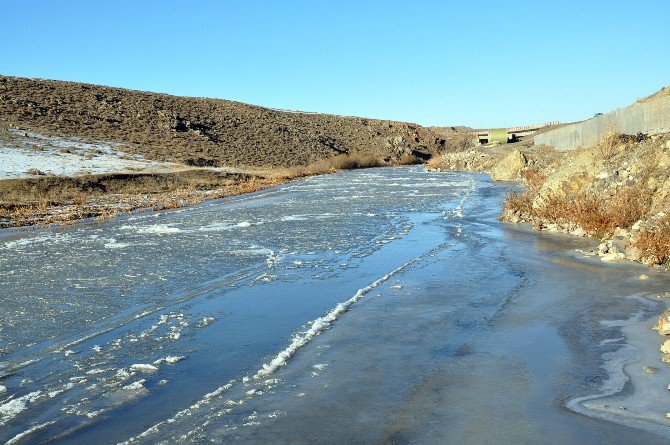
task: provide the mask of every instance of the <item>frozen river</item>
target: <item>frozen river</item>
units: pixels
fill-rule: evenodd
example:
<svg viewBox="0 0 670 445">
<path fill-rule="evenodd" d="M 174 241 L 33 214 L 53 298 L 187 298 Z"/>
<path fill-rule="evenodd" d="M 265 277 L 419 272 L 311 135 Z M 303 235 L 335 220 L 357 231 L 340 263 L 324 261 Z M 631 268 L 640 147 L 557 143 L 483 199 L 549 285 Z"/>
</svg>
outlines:
<svg viewBox="0 0 670 445">
<path fill-rule="evenodd" d="M 637 265 L 605 266 L 574 251 L 592 245 L 590 240 L 536 234 L 496 221 L 507 187 L 475 174 L 427 173 L 416 166 L 352 171 L 309 179 L 278 188 L 180 210 L 130 215 L 117 219 L 28 232 L 4 231 L 0 240 L 0 442 L 21 443 L 231 443 L 666 443 L 669 374 L 657 355 L 631 345 L 637 340 L 657 348 L 649 320 L 665 308 L 649 295 L 667 290 L 668 280 Z M 625 377 L 640 374 L 645 363 L 662 369 L 637 389 Z M 659 387 L 648 403 L 636 401 L 634 395 Z M 645 271 L 653 277 L 643 283 L 636 278 Z M 588 398 L 606 392 L 607 398 Z"/>
</svg>

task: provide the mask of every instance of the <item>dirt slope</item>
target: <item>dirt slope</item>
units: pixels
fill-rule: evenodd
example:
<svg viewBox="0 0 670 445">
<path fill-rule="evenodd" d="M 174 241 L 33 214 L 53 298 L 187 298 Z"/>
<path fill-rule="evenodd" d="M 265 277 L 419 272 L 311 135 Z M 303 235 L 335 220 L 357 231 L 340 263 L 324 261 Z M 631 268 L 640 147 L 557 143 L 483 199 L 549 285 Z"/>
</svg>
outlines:
<svg viewBox="0 0 670 445">
<path fill-rule="evenodd" d="M 415 124 L 322 114 L 285 112 L 226 100 L 182 97 L 78 83 L 0 76 L 0 125 L 62 136 L 73 136 L 124 143 L 129 152 L 140 152 L 150 159 L 175 161 L 198 166 L 242 166 L 271 167 L 303 165 L 341 153 L 365 152 L 386 160 L 396 160 L 408 154 L 426 158 L 446 143 L 444 139 L 430 130 Z"/>
</svg>

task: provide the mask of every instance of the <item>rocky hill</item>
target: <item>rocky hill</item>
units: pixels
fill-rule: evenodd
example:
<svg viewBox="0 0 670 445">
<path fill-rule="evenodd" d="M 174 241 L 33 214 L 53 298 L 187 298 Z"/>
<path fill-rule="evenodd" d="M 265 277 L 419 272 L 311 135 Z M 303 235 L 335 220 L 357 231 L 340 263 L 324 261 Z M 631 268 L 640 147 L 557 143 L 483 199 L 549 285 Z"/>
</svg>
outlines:
<svg viewBox="0 0 670 445">
<path fill-rule="evenodd" d="M 358 152 L 372 155 L 387 162 L 414 156 L 425 160 L 445 145 L 446 141 L 441 135 L 415 124 L 362 118 L 310 113 L 281 111 L 220 99 L 182 97 L 79 83 L 0 76 L 0 125 L 52 135 L 121 143 L 126 151 L 141 154 L 150 159 L 162 161 L 173 161 L 195 166 L 223 166 L 284 167 L 306 165 L 335 155 Z"/>
</svg>

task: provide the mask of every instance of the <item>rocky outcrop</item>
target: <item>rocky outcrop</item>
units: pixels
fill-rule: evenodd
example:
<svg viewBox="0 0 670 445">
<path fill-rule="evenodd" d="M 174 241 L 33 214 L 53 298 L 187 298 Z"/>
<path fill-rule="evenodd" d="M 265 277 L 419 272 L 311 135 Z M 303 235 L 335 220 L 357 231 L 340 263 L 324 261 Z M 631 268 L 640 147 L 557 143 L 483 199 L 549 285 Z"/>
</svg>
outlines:
<svg viewBox="0 0 670 445">
<path fill-rule="evenodd" d="M 527 159 L 525 155 L 518 150 L 514 150 L 497 163 L 491 170 L 490 173 L 491 178 L 498 181 L 511 181 L 519 179 L 521 172 L 527 164 Z"/>
</svg>

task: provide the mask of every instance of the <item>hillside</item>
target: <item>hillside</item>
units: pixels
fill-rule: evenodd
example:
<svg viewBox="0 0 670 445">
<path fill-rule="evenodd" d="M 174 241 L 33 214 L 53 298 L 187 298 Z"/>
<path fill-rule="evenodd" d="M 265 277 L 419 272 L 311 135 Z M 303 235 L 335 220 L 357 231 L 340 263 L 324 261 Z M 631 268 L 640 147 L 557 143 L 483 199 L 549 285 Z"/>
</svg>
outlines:
<svg viewBox="0 0 670 445">
<path fill-rule="evenodd" d="M 0 125 L 8 127 L 66 137 L 74 136 L 92 140 L 113 142 L 123 144 L 122 150 L 140 154 L 151 160 L 177 162 L 195 166 L 285 167 L 306 165 L 338 154 L 358 152 L 366 153 L 389 162 L 412 156 L 425 160 L 446 142 L 430 130 L 415 124 L 333 115 L 281 111 L 220 99 L 182 97 L 79 83 L 0 76 Z"/>
</svg>

